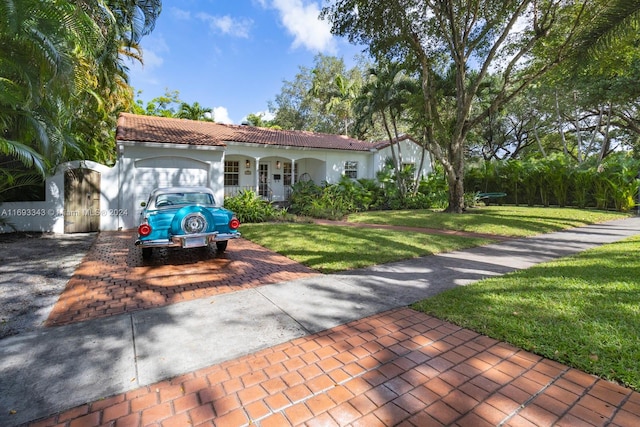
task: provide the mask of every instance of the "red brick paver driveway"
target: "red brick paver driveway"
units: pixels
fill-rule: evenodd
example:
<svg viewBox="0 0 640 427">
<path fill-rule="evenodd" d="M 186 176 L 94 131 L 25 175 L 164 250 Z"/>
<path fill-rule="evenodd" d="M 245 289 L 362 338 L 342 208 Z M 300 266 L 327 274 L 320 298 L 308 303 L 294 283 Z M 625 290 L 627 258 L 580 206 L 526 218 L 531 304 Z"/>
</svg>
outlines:
<svg viewBox="0 0 640 427">
<path fill-rule="evenodd" d="M 139 249 L 134 246 L 135 232 L 101 232 L 93 246 L 70 280 L 48 318 L 47 326 L 60 325 L 175 303 L 239 290 L 319 274 L 313 270 L 244 239 L 229 241 L 227 252 L 220 255 L 201 248 L 189 249 L 168 248 L 156 249 L 150 261 L 143 260 Z"/>
</svg>

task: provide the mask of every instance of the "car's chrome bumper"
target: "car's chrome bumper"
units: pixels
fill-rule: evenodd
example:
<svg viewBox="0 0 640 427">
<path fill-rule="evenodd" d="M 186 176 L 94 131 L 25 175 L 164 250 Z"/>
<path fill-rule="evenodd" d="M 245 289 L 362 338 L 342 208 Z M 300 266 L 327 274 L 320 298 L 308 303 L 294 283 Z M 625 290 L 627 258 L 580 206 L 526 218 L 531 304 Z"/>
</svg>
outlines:
<svg viewBox="0 0 640 427">
<path fill-rule="evenodd" d="M 213 242 L 224 241 L 240 238 L 241 236 L 240 232 L 234 233 L 198 233 L 194 234 L 173 236 L 169 239 L 142 240 L 138 239 L 134 242 L 136 246 L 147 247 L 180 247 L 185 248 L 206 246 Z"/>
</svg>

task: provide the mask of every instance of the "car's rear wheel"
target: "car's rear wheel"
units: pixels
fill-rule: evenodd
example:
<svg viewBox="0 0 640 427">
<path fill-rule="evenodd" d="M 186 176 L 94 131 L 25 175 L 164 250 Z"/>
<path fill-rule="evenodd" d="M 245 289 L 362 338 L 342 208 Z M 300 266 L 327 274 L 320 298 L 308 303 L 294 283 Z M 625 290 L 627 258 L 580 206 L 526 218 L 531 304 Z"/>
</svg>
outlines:
<svg viewBox="0 0 640 427">
<path fill-rule="evenodd" d="M 220 242 L 216 242 L 216 246 L 217 252 L 221 253 L 225 251 L 226 250 L 228 241 L 218 241 Z"/>
<path fill-rule="evenodd" d="M 146 248 L 142 248 L 142 255 L 143 259 L 148 259 L 152 257 L 152 248 L 148 247 Z"/>
</svg>

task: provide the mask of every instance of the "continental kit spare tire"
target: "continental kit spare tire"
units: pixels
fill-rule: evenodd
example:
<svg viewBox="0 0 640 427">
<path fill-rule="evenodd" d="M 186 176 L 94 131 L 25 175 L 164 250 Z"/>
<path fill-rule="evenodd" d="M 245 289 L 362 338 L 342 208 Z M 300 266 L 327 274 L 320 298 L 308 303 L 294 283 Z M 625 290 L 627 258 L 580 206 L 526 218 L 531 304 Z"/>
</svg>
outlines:
<svg viewBox="0 0 640 427">
<path fill-rule="evenodd" d="M 185 235 L 209 232 L 214 231 L 215 227 L 214 219 L 211 213 L 206 208 L 199 206 L 185 206 L 177 211 L 171 223 L 170 232 L 171 235 Z"/>
</svg>

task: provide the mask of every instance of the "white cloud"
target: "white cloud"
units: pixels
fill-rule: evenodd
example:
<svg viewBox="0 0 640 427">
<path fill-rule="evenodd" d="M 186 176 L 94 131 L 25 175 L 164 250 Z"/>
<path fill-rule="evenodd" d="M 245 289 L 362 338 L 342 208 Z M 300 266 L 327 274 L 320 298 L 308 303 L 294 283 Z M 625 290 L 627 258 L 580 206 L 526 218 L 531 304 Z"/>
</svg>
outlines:
<svg viewBox="0 0 640 427">
<path fill-rule="evenodd" d="M 253 113 L 251 113 L 262 118 L 262 120 L 266 121 L 270 121 L 274 119 L 275 115 L 266 109 L 265 111 L 261 111 Z M 241 119 L 241 122 L 246 122 L 248 117 L 248 116 L 249 115 L 245 116 Z"/>
<path fill-rule="evenodd" d="M 287 30 L 294 38 L 292 45 L 293 48 L 303 47 L 314 52 L 322 52 L 335 53 L 336 50 L 335 41 L 330 31 L 330 24 L 326 21 L 319 19 L 320 9 L 316 2 L 304 4 L 303 0 L 273 0 L 271 3 L 273 8 L 277 9 L 280 15 L 281 22 Z M 264 1 L 259 2 L 264 5 Z"/>
<path fill-rule="evenodd" d="M 233 120 L 229 117 L 229 114 L 227 108 L 220 106 L 218 107 L 213 108 L 213 117 L 215 121 L 215 122 L 229 124 L 233 124 Z"/>
<path fill-rule="evenodd" d="M 271 111 L 268 110 L 264 111 L 255 113 L 256 115 L 261 116 L 263 120 L 269 121 L 274 119 L 275 117 L 275 116 Z"/>
<path fill-rule="evenodd" d="M 180 20 L 189 20 L 191 19 L 191 15 L 190 11 L 180 9 L 176 7 L 171 7 L 169 10 L 171 14 L 172 15 L 176 18 Z"/>
<path fill-rule="evenodd" d="M 228 15 L 222 16 L 215 16 L 202 12 L 197 14 L 197 18 L 207 23 L 212 31 L 237 37 L 244 38 L 248 38 L 251 28 L 253 25 L 253 20 L 246 18 L 234 18 Z"/>
<path fill-rule="evenodd" d="M 164 59 L 152 50 L 143 50 L 143 68 L 147 71 L 151 71 L 158 68 L 162 66 L 164 62 Z"/>
<path fill-rule="evenodd" d="M 143 57 L 143 65 L 136 61 L 133 62 L 130 67 L 130 75 L 134 80 L 146 82 L 152 84 L 158 84 L 158 78 L 156 75 L 156 70 L 161 69 L 164 63 L 164 59 L 162 55 L 170 51 L 165 39 L 161 34 L 156 34 L 146 37 L 143 41 L 142 53 Z"/>
</svg>

